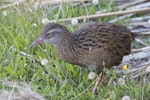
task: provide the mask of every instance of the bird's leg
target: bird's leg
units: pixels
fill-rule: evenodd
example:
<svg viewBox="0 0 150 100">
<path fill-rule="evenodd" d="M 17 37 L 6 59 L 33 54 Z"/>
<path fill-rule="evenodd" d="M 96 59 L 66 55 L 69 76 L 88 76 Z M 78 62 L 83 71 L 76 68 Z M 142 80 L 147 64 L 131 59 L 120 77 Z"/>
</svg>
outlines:
<svg viewBox="0 0 150 100">
<path fill-rule="evenodd" d="M 94 87 L 92 91 L 93 94 L 96 94 L 97 88 L 98 87 L 100 82 L 103 81 L 105 82 L 102 84 L 106 85 L 108 82 L 106 78 L 106 75 L 103 71 L 101 75 L 100 73 L 97 78 L 97 80 Z M 103 80 L 104 79 L 106 80 Z"/>
<path fill-rule="evenodd" d="M 97 90 L 97 88 L 101 80 L 101 76 L 99 75 L 98 74 L 97 80 L 94 87 L 92 91 L 93 94 L 95 94 Z"/>
</svg>

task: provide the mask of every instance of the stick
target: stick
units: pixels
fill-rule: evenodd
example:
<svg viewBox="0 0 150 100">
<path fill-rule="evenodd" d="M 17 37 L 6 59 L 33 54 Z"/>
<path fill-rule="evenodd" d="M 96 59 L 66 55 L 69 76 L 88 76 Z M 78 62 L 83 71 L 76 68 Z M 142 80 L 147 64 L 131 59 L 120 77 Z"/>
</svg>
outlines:
<svg viewBox="0 0 150 100">
<path fill-rule="evenodd" d="M 141 39 L 137 38 L 135 38 L 135 42 L 136 42 L 142 45 L 143 46 L 148 47 L 146 46 L 150 46 L 148 44 L 144 43 Z"/>
<path fill-rule="evenodd" d="M 137 0 L 135 1 L 126 3 L 122 5 L 118 6 L 118 8 L 124 9 L 132 6 L 140 4 L 149 0 Z"/>
<path fill-rule="evenodd" d="M 65 4 L 66 3 L 74 3 L 79 2 L 92 1 L 90 0 L 51 0 L 47 1 L 41 2 L 41 5 L 39 6 L 50 5 L 55 5 L 63 3 Z M 37 5 L 38 3 L 39 2 L 35 2 L 34 5 Z"/>
<path fill-rule="evenodd" d="M 142 52 L 146 51 L 150 51 L 150 46 L 146 47 L 137 49 L 132 49 L 132 53 Z"/>
<path fill-rule="evenodd" d="M 145 8 L 141 9 L 132 10 L 122 11 L 112 12 L 108 13 L 98 14 L 86 16 L 75 17 L 76 20 L 77 19 L 79 21 L 81 21 L 85 19 L 85 18 L 88 19 L 92 19 L 106 17 L 111 16 L 115 16 L 127 14 L 134 13 L 139 13 L 150 12 L 150 8 Z M 65 22 L 70 21 L 73 19 L 75 18 L 68 18 L 67 19 L 53 20 L 48 22 L 57 22 L 58 21 L 60 22 L 67 21 Z"/>
<path fill-rule="evenodd" d="M 144 59 L 149 59 L 150 57 L 150 51 L 143 51 L 145 52 L 140 52 L 131 54 L 123 57 L 122 63 L 125 64 L 125 63 L 129 63 L 135 61 L 139 61 L 141 58 L 141 60 Z"/>
</svg>

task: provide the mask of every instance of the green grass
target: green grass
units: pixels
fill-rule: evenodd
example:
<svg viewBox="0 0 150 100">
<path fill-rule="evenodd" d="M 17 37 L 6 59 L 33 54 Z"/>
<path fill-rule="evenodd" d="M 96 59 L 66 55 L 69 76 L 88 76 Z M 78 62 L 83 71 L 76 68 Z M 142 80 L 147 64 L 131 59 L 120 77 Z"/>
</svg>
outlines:
<svg viewBox="0 0 150 100">
<path fill-rule="evenodd" d="M 30 4 L 26 3 L 14 9 L 10 9 L 6 10 L 9 14 L 6 16 L 2 15 L 4 10 L 0 12 L 0 33 L 1 31 L 0 40 L 0 80 L 7 80 L 17 82 L 23 82 L 29 84 L 32 89 L 37 92 L 43 96 L 48 100 L 100 100 L 104 99 L 111 98 L 111 100 L 119 100 L 125 95 L 129 95 L 132 99 L 141 100 L 144 98 L 144 100 L 150 100 L 150 83 L 146 77 L 146 81 L 144 84 L 142 78 L 138 80 L 130 80 L 127 76 L 125 85 L 117 86 L 113 85 L 113 79 L 117 79 L 115 74 L 113 70 L 110 70 L 109 73 L 114 74 L 111 78 L 108 84 L 104 86 L 100 84 L 99 89 L 97 95 L 92 95 L 91 91 L 94 85 L 95 80 L 91 81 L 88 80 L 88 76 L 89 70 L 85 69 L 66 63 L 58 58 L 52 45 L 45 44 L 39 45 L 32 49 L 29 48 L 30 45 L 36 37 L 38 37 L 44 25 L 41 23 L 43 18 L 48 18 L 51 20 L 55 19 L 56 14 L 58 14 L 58 19 L 63 18 L 76 17 L 81 15 L 85 15 L 94 14 L 97 10 L 108 9 L 113 8 L 113 3 L 103 4 L 97 5 L 99 6 L 92 5 L 88 7 L 74 7 L 73 4 L 69 5 L 62 5 L 62 8 L 59 12 L 59 7 L 55 9 L 51 6 L 50 6 L 36 10 L 30 7 Z M 43 67 L 40 62 L 40 61 L 45 58 L 49 60 L 49 64 Z M 107 21 L 115 17 L 109 17 L 103 18 L 95 20 L 100 22 Z M 32 57 L 20 54 L 20 52 L 26 52 L 27 54 L 32 55 Z M 34 23 L 38 24 L 36 28 L 31 25 Z M 0 83 L 0 88 L 2 89 L 6 88 Z M 74 30 L 76 29 L 72 26 L 69 26 Z M 29 7 L 31 10 L 32 12 L 29 11 Z M 47 52 L 44 51 L 45 48 Z M 119 22 L 122 23 L 124 22 Z M 64 24 L 66 23 L 61 23 Z"/>
</svg>

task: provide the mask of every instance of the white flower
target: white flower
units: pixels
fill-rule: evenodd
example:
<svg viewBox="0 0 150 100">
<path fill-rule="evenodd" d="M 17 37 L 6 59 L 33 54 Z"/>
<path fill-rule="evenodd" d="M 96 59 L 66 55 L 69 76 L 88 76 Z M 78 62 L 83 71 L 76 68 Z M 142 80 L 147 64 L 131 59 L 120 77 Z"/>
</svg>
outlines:
<svg viewBox="0 0 150 100">
<path fill-rule="evenodd" d="M 27 50 L 29 48 L 25 47 L 24 46 L 24 50 Z"/>
<path fill-rule="evenodd" d="M 3 11 L 3 15 L 6 16 L 8 15 L 8 12 L 7 11 Z"/>
<path fill-rule="evenodd" d="M 88 75 L 88 79 L 92 80 L 93 79 L 96 77 L 96 73 L 94 72 L 90 72 Z"/>
<path fill-rule="evenodd" d="M 146 72 L 149 73 L 150 71 L 150 67 L 149 65 L 146 69 Z"/>
<path fill-rule="evenodd" d="M 48 60 L 46 59 L 42 59 L 41 61 L 41 65 L 45 66 L 48 62 Z"/>
<path fill-rule="evenodd" d="M 49 19 L 45 18 L 42 19 L 42 24 L 48 24 L 49 23 Z"/>
<path fill-rule="evenodd" d="M 123 95 L 122 100 L 130 100 L 130 97 L 128 96 L 124 96 Z"/>
<path fill-rule="evenodd" d="M 95 5 L 98 5 L 99 1 L 98 0 L 94 0 L 91 2 Z"/>
<path fill-rule="evenodd" d="M 121 78 L 118 79 L 118 84 L 120 85 L 124 85 L 125 84 L 125 80 Z"/>
<path fill-rule="evenodd" d="M 77 25 L 78 24 L 78 20 L 74 18 L 74 19 L 71 20 L 71 24 L 73 25 Z"/>
<path fill-rule="evenodd" d="M 34 23 L 33 22 L 32 27 L 36 28 L 38 26 L 36 25 L 38 24 Z"/>
<path fill-rule="evenodd" d="M 45 52 L 46 52 L 46 49 L 42 50 Z"/>
<path fill-rule="evenodd" d="M 27 63 L 25 63 L 24 66 L 27 66 Z"/>
</svg>

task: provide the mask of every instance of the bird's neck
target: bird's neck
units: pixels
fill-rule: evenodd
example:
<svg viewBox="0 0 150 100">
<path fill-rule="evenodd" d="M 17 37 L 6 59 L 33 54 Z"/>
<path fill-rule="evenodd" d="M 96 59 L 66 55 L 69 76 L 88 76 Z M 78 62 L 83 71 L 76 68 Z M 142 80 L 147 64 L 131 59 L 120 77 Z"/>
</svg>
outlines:
<svg viewBox="0 0 150 100">
<path fill-rule="evenodd" d="M 76 55 L 75 40 L 73 35 L 71 34 L 64 34 L 61 40 L 58 44 L 55 45 L 56 49 L 57 52 L 61 59 L 64 59 L 62 60 L 66 61 L 70 63 L 74 63 L 72 62 Z"/>
</svg>

